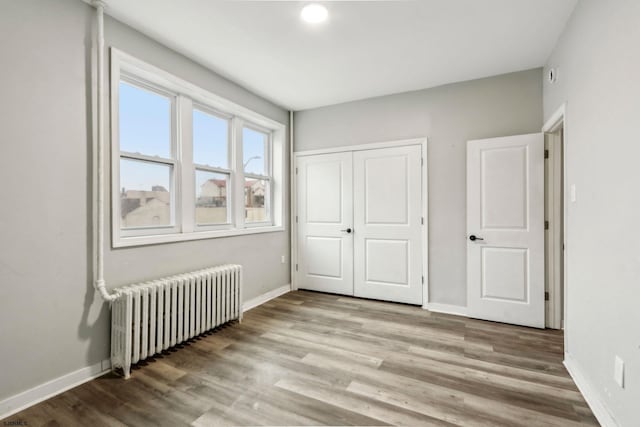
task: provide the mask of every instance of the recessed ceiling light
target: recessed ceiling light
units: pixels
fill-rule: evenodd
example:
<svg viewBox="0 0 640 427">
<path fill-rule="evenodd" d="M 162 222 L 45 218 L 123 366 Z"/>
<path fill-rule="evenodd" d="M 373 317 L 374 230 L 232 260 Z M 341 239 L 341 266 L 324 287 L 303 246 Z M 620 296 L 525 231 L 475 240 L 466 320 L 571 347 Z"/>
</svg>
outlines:
<svg viewBox="0 0 640 427">
<path fill-rule="evenodd" d="M 309 23 L 320 23 L 324 21 L 328 18 L 328 12 L 327 8 L 319 4 L 313 3 L 305 6 L 302 10 L 301 14 L 301 18 L 305 21 Z"/>
</svg>

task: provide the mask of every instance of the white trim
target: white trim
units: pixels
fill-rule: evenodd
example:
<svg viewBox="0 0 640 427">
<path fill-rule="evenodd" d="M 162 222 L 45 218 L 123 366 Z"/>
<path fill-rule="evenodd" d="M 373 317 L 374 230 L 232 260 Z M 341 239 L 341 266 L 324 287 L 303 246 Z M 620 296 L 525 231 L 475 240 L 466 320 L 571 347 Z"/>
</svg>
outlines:
<svg viewBox="0 0 640 427">
<path fill-rule="evenodd" d="M 20 393 L 0 401 L 0 419 L 3 419 L 23 410 L 38 403 L 53 397 L 63 392 L 99 377 L 111 371 L 111 364 L 110 359 L 106 359 L 98 363 L 80 369 L 39 385 Z M 291 291 L 291 284 L 286 284 L 249 300 L 244 302 L 242 306 L 242 311 L 246 312 L 254 308 Z"/>
<path fill-rule="evenodd" d="M 423 253 L 423 262 L 422 269 L 424 278 L 423 289 L 423 304 L 428 304 L 429 286 L 429 255 L 428 251 L 429 243 L 428 228 L 429 230 L 428 199 L 428 137 L 426 137 L 409 139 L 351 145 L 321 149 L 293 152 L 293 140 L 289 141 L 292 148 L 290 194 L 292 215 L 290 222 L 292 226 L 291 236 L 292 265 L 291 270 L 292 290 L 297 290 L 299 286 L 297 274 L 295 267 L 299 257 L 297 245 L 297 239 L 298 227 L 296 222 L 297 208 L 297 161 L 299 157 L 323 154 L 329 154 L 345 152 L 350 152 L 416 145 L 421 145 L 423 163 L 421 168 L 422 172 L 422 187 L 421 191 L 422 203 L 422 215 L 424 219 L 422 239 Z M 292 112 L 290 125 L 293 129 L 293 114 Z"/>
<path fill-rule="evenodd" d="M 542 128 L 542 132 L 547 132 L 545 133 L 553 132 L 557 129 L 559 125 L 563 122 L 566 114 L 566 103 L 563 103 L 551 116 L 545 123 Z"/>
<path fill-rule="evenodd" d="M 291 291 L 291 284 L 286 284 L 275 289 L 267 292 L 244 302 L 243 305 L 243 312 L 246 312 L 273 299 L 274 299 Z"/>
<path fill-rule="evenodd" d="M 110 372 L 111 368 L 110 359 L 106 359 L 101 362 L 95 364 L 64 375 L 39 385 L 20 393 L 0 401 L 0 420 L 8 417 L 27 408 L 61 393 Z"/>
<path fill-rule="evenodd" d="M 422 246 L 423 254 L 422 258 L 423 284 L 423 305 L 428 303 L 429 299 L 429 223 L 428 196 L 428 139 L 426 136 L 421 143 L 422 153 L 421 165 L 422 181 L 422 189 L 421 193 L 422 201 L 422 216 L 423 220 L 422 229 Z"/>
<path fill-rule="evenodd" d="M 176 133 L 179 137 L 176 141 L 176 146 L 178 146 L 178 141 L 183 141 L 187 140 L 192 142 L 191 144 L 180 144 L 176 154 L 176 158 L 179 163 L 179 170 L 176 171 L 176 177 L 179 177 L 179 191 L 175 196 L 174 213 L 179 213 L 182 227 L 179 231 L 183 233 L 190 233 L 197 229 L 196 225 L 195 200 L 196 196 L 195 179 L 196 169 L 193 161 L 193 101 L 187 97 L 179 95 L 176 100 L 176 107 L 178 118 L 176 125 Z M 227 206 L 227 223 L 229 218 Z"/>
<path fill-rule="evenodd" d="M 440 313 L 448 314 L 467 317 L 467 307 L 455 305 L 438 303 L 428 302 L 423 306 L 423 309 L 433 312 Z"/>
<path fill-rule="evenodd" d="M 562 256 L 562 225 L 563 221 L 562 206 L 562 187 L 561 183 L 562 166 L 561 162 L 562 156 L 562 130 L 561 121 L 553 128 L 557 129 L 550 133 L 545 133 L 545 150 L 549 153 L 545 161 L 545 218 L 548 222 L 548 228 L 545 232 L 545 279 L 548 286 L 549 298 L 545 305 L 546 316 L 545 321 L 545 327 L 556 329 L 562 329 L 562 309 L 561 305 L 562 295 L 562 278 L 561 274 L 562 268 L 561 264 Z"/>
<path fill-rule="evenodd" d="M 111 371 L 111 364 L 110 359 L 106 359 L 98 363 L 80 369 L 34 387 L 30 389 L 0 401 L 0 420 L 8 417 L 27 408 L 77 386 L 99 377 Z M 244 302 L 242 307 L 244 313 L 254 308 L 291 291 L 291 284 L 286 284 L 249 300 Z"/>
<path fill-rule="evenodd" d="M 295 157 L 322 154 L 327 154 L 343 152 L 355 151 L 370 150 L 403 146 L 426 144 L 428 140 L 427 136 L 422 138 L 377 142 L 368 143 L 356 145 L 348 145 L 323 149 L 299 151 L 295 152 Z"/>
<path fill-rule="evenodd" d="M 618 424 L 613 416 L 608 409 L 605 403 L 600 397 L 591 383 L 583 373 L 575 359 L 570 354 L 565 352 L 564 357 L 564 365 L 598 421 L 603 427 L 618 427 Z"/>
<path fill-rule="evenodd" d="M 232 141 L 229 148 L 232 154 L 232 162 L 231 166 L 237 173 L 231 175 L 234 183 L 232 190 L 232 196 L 231 203 L 227 202 L 228 205 L 232 206 L 232 221 L 235 228 L 242 229 L 245 227 L 245 202 L 244 187 L 245 183 L 243 162 L 243 152 L 244 148 L 243 139 L 243 133 L 242 129 L 245 121 L 241 118 L 232 118 L 231 137 Z"/>
<path fill-rule="evenodd" d="M 280 232 L 287 229 L 282 225 L 262 227 L 250 227 L 239 229 L 227 229 L 203 231 L 197 231 L 189 233 L 161 234 L 153 235 L 124 237 L 112 246 L 115 248 L 130 247 L 166 243 L 188 241 L 225 237 L 276 232 Z"/>
<path fill-rule="evenodd" d="M 544 132 L 555 132 L 562 124 L 562 155 L 563 193 L 563 210 L 562 214 L 563 228 L 563 244 L 564 248 L 563 257 L 563 300 L 562 329 L 565 331 L 564 336 L 564 347 L 566 352 L 570 352 L 568 322 L 568 312 L 569 308 L 568 301 L 569 274 L 568 269 L 568 253 L 569 247 L 568 242 L 569 226 L 568 221 L 569 197 L 568 161 L 567 157 L 569 141 L 568 132 L 568 121 L 567 112 L 568 104 L 566 101 L 558 108 L 544 124 L 542 130 Z"/>
<path fill-rule="evenodd" d="M 297 215 L 296 194 L 296 170 L 294 152 L 294 112 L 289 110 L 289 169 L 290 211 L 289 224 L 291 225 L 290 242 L 290 262 L 291 290 L 293 291 L 298 289 L 297 275 L 296 266 L 298 262 L 297 253 L 297 228 L 298 226 L 296 220 Z"/>
</svg>

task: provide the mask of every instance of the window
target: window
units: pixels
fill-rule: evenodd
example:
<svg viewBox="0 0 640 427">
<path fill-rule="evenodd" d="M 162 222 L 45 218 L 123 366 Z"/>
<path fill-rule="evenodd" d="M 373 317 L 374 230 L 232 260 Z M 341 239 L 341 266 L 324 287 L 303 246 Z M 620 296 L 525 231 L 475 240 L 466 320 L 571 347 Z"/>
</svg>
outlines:
<svg viewBox="0 0 640 427">
<path fill-rule="evenodd" d="M 193 129 L 193 162 L 195 170 L 195 186 L 196 192 L 195 219 L 197 226 L 203 226 L 217 224 L 229 224 L 231 220 L 227 194 L 231 180 L 232 170 L 230 166 L 229 152 L 230 132 L 230 120 L 204 111 L 200 109 L 194 108 L 192 117 Z"/>
<path fill-rule="evenodd" d="M 248 223 L 263 223 L 269 221 L 270 179 L 270 163 L 269 159 L 270 145 L 270 137 L 268 133 L 248 127 L 244 127 L 242 132 L 243 152 L 244 188 L 244 198 L 245 220 Z"/>
<path fill-rule="evenodd" d="M 111 48 L 112 146 L 112 185 L 113 245 L 119 247 L 282 230 L 283 194 L 285 126 L 217 96 L 117 50 Z"/>
<path fill-rule="evenodd" d="M 137 229 L 142 235 L 147 228 L 171 228 L 175 225 L 174 205 L 175 207 L 173 184 L 176 163 L 174 153 L 172 131 L 172 116 L 174 97 L 154 90 L 151 86 L 146 86 L 122 79 L 119 83 L 119 111 L 120 123 L 119 130 L 120 152 L 120 225 L 125 234 L 135 234 Z"/>
</svg>

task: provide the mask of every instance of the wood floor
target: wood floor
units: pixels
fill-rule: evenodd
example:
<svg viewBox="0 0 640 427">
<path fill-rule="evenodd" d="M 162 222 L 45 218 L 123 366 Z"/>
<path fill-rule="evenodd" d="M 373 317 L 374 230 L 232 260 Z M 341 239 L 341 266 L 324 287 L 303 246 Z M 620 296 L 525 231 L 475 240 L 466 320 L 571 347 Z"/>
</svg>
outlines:
<svg viewBox="0 0 640 427">
<path fill-rule="evenodd" d="M 8 418 L 3 422 L 24 421 L 27 425 L 74 426 L 128 425 L 132 426 L 305 425 L 363 425 L 558 426 L 599 425 L 562 365 L 563 339 L 561 332 L 537 330 L 432 313 L 416 307 L 301 291 L 284 295 L 246 313 L 243 321 L 194 340 L 180 349 L 154 358 L 136 368 L 128 381 L 110 374 L 75 388 Z"/>
</svg>

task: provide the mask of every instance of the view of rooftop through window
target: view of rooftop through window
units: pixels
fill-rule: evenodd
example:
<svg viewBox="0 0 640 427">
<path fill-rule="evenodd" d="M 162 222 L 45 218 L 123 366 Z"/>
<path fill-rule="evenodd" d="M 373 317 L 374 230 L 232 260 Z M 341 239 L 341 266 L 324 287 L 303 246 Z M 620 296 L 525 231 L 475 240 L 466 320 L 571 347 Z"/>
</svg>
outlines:
<svg viewBox="0 0 640 427">
<path fill-rule="evenodd" d="M 269 136 L 265 133 L 250 128 L 244 127 L 242 132 L 243 150 L 243 167 L 245 175 L 244 190 L 245 220 L 248 222 L 259 222 L 268 220 L 268 214 L 265 202 L 265 198 L 269 193 L 269 181 L 261 178 L 269 173 L 268 161 L 269 141 Z"/>
<path fill-rule="evenodd" d="M 128 83 L 121 81 L 119 87 L 119 136 L 121 152 L 132 154 L 132 157 L 121 157 L 120 164 L 121 214 L 122 228 L 158 226 L 167 226 L 172 224 L 171 211 L 172 198 L 171 189 L 173 166 L 159 160 L 173 159 L 171 121 L 172 103 L 170 98 Z"/>
<path fill-rule="evenodd" d="M 196 178 L 196 184 L 195 188 L 196 192 L 196 223 L 200 225 L 228 223 L 227 195 L 229 184 L 229 175 L 206 171 L 196 170 L 195 174 Z"/>
<path fill-rule="evenodd" d="M 172 142 L 172 99 L 168 96 L 121 80 L 119 87 L 119 125 L 120 149 L 123 154 L 120 163 L 120 202 L 121 223 L 123 228 L 158 226 L 167 226 L 172 224 L 171 216 L 173 168 L 171 162 L 174 158 Z M 192 134 L 193 162 L 195 166 L 195 220 L 198 225 L 227 224 L 230 220 L 228 197 L 231 180 L 229 172 L 235 169 L 230 162 L 230 144 L 231 120 L 194 106 L 192 118 Z M 248 176 L 244 179 L 245 217 L 247 221 L 258 222 L 268 220 L 265 202 L 265 193 L 269 187 L 268 181 L 259 178 L 268 174 L 268 134 L 244 127 L 242 132 L 243 148 L 243 169 Z"/>
</svg>

